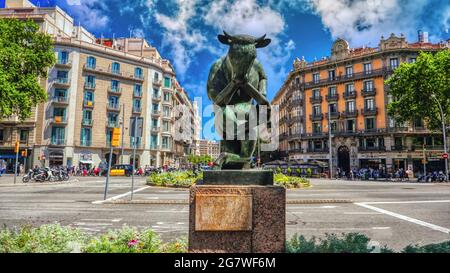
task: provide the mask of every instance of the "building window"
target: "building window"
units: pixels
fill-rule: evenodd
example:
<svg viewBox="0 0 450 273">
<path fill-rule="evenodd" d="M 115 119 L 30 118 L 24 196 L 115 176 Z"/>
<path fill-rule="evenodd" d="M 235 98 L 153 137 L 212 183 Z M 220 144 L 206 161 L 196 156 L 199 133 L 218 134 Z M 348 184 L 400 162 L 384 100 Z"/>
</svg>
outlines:
<svg viewBox="0 0 450 273">
<path fill-rule="evenodd" d="M 54 91 L 54 95 L 53 99 L 59 102 L 63 102 L 67 101 L 67 90 L 65 89 L 55 89 Z"/>
<path fill-rule="evenodd" d="M 153 97 L 155 98 L 159 98 L 160 97 L 159 93 L 159 89 L 155 88 L 153 90 Z"/>
<path fill-rule="evenodd" d="M 355 101 L 349 101 L 347 102 L 346 103 L 346 111 L 349 113 L 354 113 L 355 111 Z"/>
<path fill-rule="evenodd" d="M 115 74 L 120 74 L 120 64 L 116 62 L 114 62 L 113 61 L 112 66 L 111 72 Z"/>
<path fill-rule="evenodd" d="M 365 128 L 367 131 L 374 130 L 376 127 L 375 118 L 366 118 L 365 121 Z"/>
<path fill-rule="evenodd" d="M 84 94 L 85 105 L 87 105 L 90 101 L 91 105 L 93 105 L 94 99 L 94 93 L 90 91 L 85 91 Z"/>
<path fill-rule="evenodd" d="M 4 129 L 0 129 L 0 142 L 3 142 L 4 140 Z"/>
<path fill-rule="evenodd" d="M 135 69 L 135 78 L 142 79 L 143 77 L 143 72 L 142 68 L 138 67 L 136 68 Z"/>
<path fill-rule="evenodd" d="M 346 123 L 346 131 L 349 132 L 355 132 L 356 130 L 356 121 L 354 120 L 347 120 Z"/>
<path fill-rule="evenodd" d="M 171 78 L 169 77 L 165 77 L 164 80 L 164 85 L 166 88 L 170 88 L 171 86 Z"/>
<path fill-rule="evenodd" d="M 142 85 L 138 84 L 135 84 L 134 89 L 134 96 L 139 97 L 143 96 L 142 95 Z"/>
<path fill-rule="evenodd" d="M 159 80 L 159 73 L 155 72 L 154 75 L 153 80 L 154 82 L 158 82 Z"/>
<path fill-rule="evenodd" d="M 119 97 L 115 96 L 109 96 L 108 99 L 109 103 L 109 107 L 115 109 L 119 109 Z"/>
<path fill-rule="evenodd" d="M 320 79 L 320 74 L 318 73 L 314 73 L 313 76 L 313 82 L 315 83 L 319 83 Z"/>
<path fill-rule="evenodd" d="M 169 92 L 165 92 L 164 95 L 164 101 L 166 102 L 170 102 L 170 93 Z"/>
<path fill-rule="evenodd" d="M 85 78 L 86 83 L 86 87 L 89 88 L 95 88 L 96 84 L 96 77 L 92 75 L 87 75 Z"/>
<path fill-rule="evenodd" d="M 20 130 L 20 142 L 23 143 L 27 143 L 28 139 L 28 137 L 29 131 L 27 130 Z"/>
<path fill-rule="evenodd" d="M 329 88 L 329 96 L 332 97 L 336 96 L 337 94 L 336 87 L 334 86 L 330 87 Z"/>
<path fill-rule="evenodd" d="M 416 58 L 412 57 L 414 58 L 409 58 L 409 63 L 415 63 L 416 62 Z"/>
<path fill-rule="evenodd" d="M 166 106 L 164 106 L 163 109 L 163 113 L 164 117 L 170 117 L 170 108 Z"/>
<path fill-rule="evenodd" d="M 151 135 L 151 149 L 157 149 L 158 147 L 158 136 L 156 135 Z"/>
<path fill-rule="evenodd" d="M 57 79 L 59 83 L 68 83 L 68 71 L 64 71 L 58 70 L 57 73 Z"/>
<path fill-rule="evenodd" d="M 314 106 L 313 107 L 313 116 L 317 116 L 321 114 L 321 107 L 320 105 L 316 105 Z"/>
<path fill-rule="evenodd" d="M 336 113 L 338 112 L 337 105 L 338 104 L 334 103 L 329 105 L 330 111 L 330 113 Z"/>
<path fill-rule="evenodd" d="M 134 99 L 133 102 L 133 111 L 138 112 L 142 111 L 141 110 L 141 100 L 139 99 Z"/>
<path fill-rule="evenodd" d="M 372 64 L 370 63 L 365 63 L 364 66 L 364 74 L 371 74 L 372 72 Z"/>
<path fill-rule="evenodd" d="M 346 87 L 346 95 L 352 95 L 350 94 L 354 93 L 355 90 L 354 85 L 353 83 L 349 83 L 351 84 L 347 84 Z"/>
<path fill-rule="evenodd" d="M 352 66 L 348 66 L 347 68 L 346 66 L 346 76 L 348 77 L 352 77 L 353 75 L 353 68 Z"/>
<path fill-rule="evenodd" d="M 96 58 L 91 56 L 87 58 L 87 65 L 86 63 L 87 68 L 94 69 L 96 68 Z"/>
<path fill-rule="evenodd" d="M 156 103 L 152 104 L 152 109 L 153 113 L 157 113 L 159 110 L 159 104 L 154 104 Z"/>
<path fill-rule="evenodd" d="M 399 62 L 398 58 L 391 58 L 390 61 L 390 66 L 392 69 L 396 69 L 398 67 L 399 63 Z"/>
<path fill-rule="evenodd" d="M 119 91 L 120 82 L 116 80 L 111 80 L 111 87 L 112 91 L 117 92 Z"/>
<path fill-rule="evenodd" d="M 337 121 L 333 121 L 330 123 L 331 127 L 330 125 L 331 129 L 332 134 L 333 133 L 337 132 L 338 128 L 338 124 Z"/>
<path fill-rule="evenodd" d="M 169 132 L 169 128 L 170 130 L 169 126 L 169 122 L 167 121 L 163 121 L 163 127 L 162 125 L 163 129 L 164 132 Z"/>
<path fill-rule="evenodd" d="M 321 123 L 315 123 L 311 124 L 313 125 L 313 132 L 314 134 L 318 134 L 322 132 L 322 127 Z"/>
<path fill-rule="evenodd" d="M 370 98 L 365 100 L 365 110 L 368 111 L 374 111 L 375 109 L 375 102 L 373 98 Z"/>
<path fill-rule="evenodd" d="M 91 128 L 82 128 L 81 131 L 81 139 L 80 137 L 81 146 L 91 146 Z"/>
<path fill-rule="evenodd" d="M 89 125 L 92 121 L 92 111 L 88 110 L 84 110 L 83 113 L 83 124 Z"/>
<path fill-rule="evenodd" d="M 369 81 L 365 81 L 364 84 L 364 91 L 367 92 L 372 92 L 374 90 L 373 81 L 371 80 Z"/>
<path fill-rule="evenodd" d="M 165 149 L 170 149 L 170 144 L 169 137 L 163 137 L 162 140 L 162 148 Z"/>
<path fill-rule="evenodd" d="M 107 115 L 108 121 L 108 127 L 117 128 L 119 124 L 118 123 L 118 115 L 114 113 L 108 113 L 108 117 Z"/>
<path fill-rule="evenodd" d="M 64 145 L 65 139 L 65 129 L 62 127 L 52 127 L 51 140 L 51 144 L 56 145 Z"/>
<path fill-rule="evenodd" d="M 58 55 L 58 63 L 61 64 L 68 64 L 69 62 L 69 53 L 66 51 L 60 51 Z"/>
<path fill-rule="evenodd" d="M 64 108 L 54 108 L 53 111 L 53 117 L 56 119 L 54 120 L 58 119 L 61 122 L 65 122 L 66 116 L 66 109 Z"/>
<path fill-rule="evenodd" d="M 158 129 L 158 120 L 156 119 L 152 119 L 152 127 L 156 129 L 157 127 Z"/>
<path fill-rule="evenodd" d="M 336 71 L 334 70 L 329 70 L 328 73 L 329 80 L 332 81 L 336 79 Z"/>
<path fill-rule="evenodd" d="M 313 98 L 316 99 L 320 98 L 320 89 L 314 89 L 313 92 Z"/>
</svg>

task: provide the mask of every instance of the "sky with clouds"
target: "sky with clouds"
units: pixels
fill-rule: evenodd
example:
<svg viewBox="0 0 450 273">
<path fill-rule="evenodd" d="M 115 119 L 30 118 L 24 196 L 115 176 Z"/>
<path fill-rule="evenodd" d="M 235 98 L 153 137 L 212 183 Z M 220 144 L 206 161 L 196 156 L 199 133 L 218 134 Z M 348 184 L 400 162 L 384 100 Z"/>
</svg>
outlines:
<svg viewBox="0 0 450 273">
<path fill-rule="evenodd" d="M 272 39 L 271 45 L 258 51 L 258 55 L 268 75 L 268 95 L 271 100 L 282 84 L 295 58 L 304 56 L 307 61 L 312 61 L 329 55 L 332 42 L 337 37 L 347 39 L 352 47 L 369 46 L 376 47 L 382 34 L 386 37 L 391 33 L 404 34 L 409 41 L 417 41 L 417 30 L 428 31 L 432 42 L 449 39 L 450 5 L 448 1 L 438 0 L 213 0 L 44 0 L 31 0 L 34 4 L 42 6 L 60 6 L 80 23 L 97 36 L 112 37 L 120 37 L 133 36 L 144 37 L 159 50 L 163 57 L 168 59 L 174 64 L 178 78 L 192 98 L 203 97 L 203 106 L 209 103 L 206 94 L 206 81 L 211 64 L 222 55 L 226 54 L 227 48 L 217 41 L 217 36 L 223 29 L 232 34 L 247 34 L 258 36 L 265 34 Z"/>
</svg>

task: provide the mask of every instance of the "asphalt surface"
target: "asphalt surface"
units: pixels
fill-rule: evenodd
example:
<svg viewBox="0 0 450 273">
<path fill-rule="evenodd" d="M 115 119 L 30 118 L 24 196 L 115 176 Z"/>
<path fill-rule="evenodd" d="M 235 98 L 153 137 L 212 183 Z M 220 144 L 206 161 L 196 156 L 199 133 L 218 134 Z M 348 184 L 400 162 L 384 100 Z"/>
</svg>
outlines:
<svg viewBox="0 0 450 273">
<path fill-rule="evenodd" d="M 313 180 L 311 189 L 288 190 L 287 220 L 286 225 L 288 239 L 297 233 L 310 238 L 311 236 L 322 237 L 327 233 L 343 233 L 358 232 L 366 234 L 375 242 L 398 250 L 410 244 L 425 244 L 442 242 L 450 239 L 450 184 L 429 184 L 385 182 L 335 181 Z M 141 228 L 152 228 L 166 241 L 181 237 L 186 237 L 188 232 L 188 190 L 181 189 L 147 187 L 143 178 L 136 178 L 134 197 L 136 204 L 126 204 L 110 203 L 116 201 L 130 200 L 131 178 L 112 178 L 109 186 L 108 197 L 110 202 L 103 203 L 104 178 L 72 178 L 70 182 L 58 183 L 47 183 L 13 184 L 11 176 L 0 177 L 0 225 L 11 227 L 26 225 L 38 226 L 44 224 L 58 222 L 63 225 L 70 225 L 91 233 L 100 233 L 126 225 Z M 324 202 L 327 200 L 341 200 L 349 203 Z M 292 204 L 300 201 L 312 204 Z"/>
</svg>

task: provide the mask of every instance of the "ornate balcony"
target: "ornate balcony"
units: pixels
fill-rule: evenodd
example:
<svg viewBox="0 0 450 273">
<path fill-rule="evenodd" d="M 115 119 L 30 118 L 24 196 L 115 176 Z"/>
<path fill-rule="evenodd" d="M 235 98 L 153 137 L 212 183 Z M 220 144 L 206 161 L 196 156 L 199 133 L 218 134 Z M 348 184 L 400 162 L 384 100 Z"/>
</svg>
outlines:
<svg viewBox="0 0 450 273">
<path fill-rule="evenodd" d="M 367 89 L 367 90 L 365 89 L 361 90 L 361 95 L 364 97 L 375 96 L 376 94 L 376 88 L 371 88 L 373 89 Z"/>
<path fill-rule="evenodd" d="M 120 105 L 117 103 L 108 103 L 107 106 L 107 110 L 109 111 L 120 112 Z"/>
<path fill-rule="evenodd" d="M 344 93 L 344 98 L 347 100 L 351 99 L 355 99 L 357 96 L 357 92 L 355 91 L 349 91 Z"/>
<path fill-rule="evenodd" d="M 322 96 L 317 96 L 319 97 L 312 97 L 310 98 L 310 102 L 313 104 L 322 103 L 323 99 Z"/>
<path fill-rule="evenodd" d="M 372 109 L 363 109 L 362 111 L 362 115 L 365 116 L 376 116 L 378 113 L 378 108 L 376 107 Z"/>
<path fill-rule="evenodd" d="M 114 87 L 110 86 L 109 88 L 108 86 L 108 92 L 111 94 L 116 95 L 120 95 L 122 94 L 122 90 L 124 89 L 118 87 Z"/>
<path fill-rule="evenodd" d="M 312 114 L 314 115 L 310 115 L 311 122 L 312 121 L 322 121 L 324 117 L 323 118 L 323 114 Z"/>
<path fill-rule="evenodd" d="M 333 94 L 331 95 L 327 95 L 326 98 L 328 102 L 336 102 L 339 98 L 339 94 Z"/>
</svg>

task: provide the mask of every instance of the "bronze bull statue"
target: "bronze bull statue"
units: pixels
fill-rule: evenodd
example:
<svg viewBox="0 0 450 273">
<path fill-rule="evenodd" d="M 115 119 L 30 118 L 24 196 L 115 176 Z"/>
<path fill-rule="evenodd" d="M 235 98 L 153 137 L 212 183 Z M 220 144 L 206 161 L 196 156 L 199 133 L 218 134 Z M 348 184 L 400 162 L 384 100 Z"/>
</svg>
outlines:
<svg viewBox="0 0 450 273">
<path fill-rule="evenodd" d="M 268 107 L 268 114 L 270 117 L 270 103 L 267 98 L 266 88 L 267 84 L 267 77 L 261 64 L 257 59 L 257 48 L 262 48 L 268 46 L 272 40 L 266 39 L 265 35 L 259 38 L 246 35 L 241 35 L 231 36 L 224 31 L 224 35 L 219 35 L 218 38 L 221 43 L 229 46 L 228 54 L 215 62 L 211 68 L 207 85 L 208 96 L 222 111 L 222 115 L 216 113 L 215 118 L 215 130 L 224 136 L 221 142 L 221 154 L 215 163 L 216 167 L 220 169 L 248 169 L 256 149 L 257 140 L 248 138 L 251 131 L 255 136 L 256 127 L 249 126 L 249 119 L 254 118 L 251 112 L 252 106 L 254 110 L 254 101 L 258 105 L 264 105 Z M 235 129 L 241 122 L 246 122 L 245 129 L 245 140 L 238 140 L 236 130 L 226 130 L 227 120 L 231 121 Z M 245 121 L 237 120 L 243 116 L 245 117 Z"/>
</svg>

